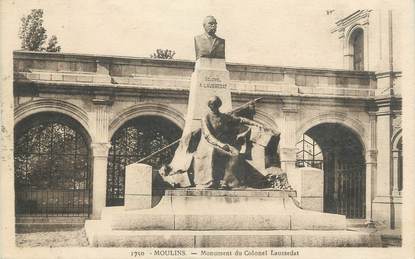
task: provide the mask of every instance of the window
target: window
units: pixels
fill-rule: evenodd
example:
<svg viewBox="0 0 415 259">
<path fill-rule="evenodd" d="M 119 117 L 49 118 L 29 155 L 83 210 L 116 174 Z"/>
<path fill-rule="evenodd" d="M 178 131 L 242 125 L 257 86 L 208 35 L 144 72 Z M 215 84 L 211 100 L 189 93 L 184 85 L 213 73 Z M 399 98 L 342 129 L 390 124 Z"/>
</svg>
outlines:
<svg viewBox="0 0 415 259">
<path fill-rule="evenodd" d="M 350 38 L 350 41 L 353 58 L 353 70 L 362 71 L 364 70 L 364 40 L 363 35 L 364 37 L 363 29 L 359 28 L 355 30 L 354 30 Z"/>
</svg>

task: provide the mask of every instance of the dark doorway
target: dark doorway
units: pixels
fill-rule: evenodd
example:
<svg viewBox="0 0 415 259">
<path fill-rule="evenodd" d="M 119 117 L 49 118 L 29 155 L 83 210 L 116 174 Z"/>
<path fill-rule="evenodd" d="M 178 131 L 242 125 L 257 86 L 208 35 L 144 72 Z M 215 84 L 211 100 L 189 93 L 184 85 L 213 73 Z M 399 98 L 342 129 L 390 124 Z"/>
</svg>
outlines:
<svg viewBox="0 0 415 259">
<path fill-rule="evenodd" d="M 353 131 L 343 125 L 335 123 L 322 123 L 308 130 L 305 134 L 314 140 L 321 149 L 323 155 L 324 187 L 324 211 L 330 213 L 342 214 L 349 218 L 365 218 L 365 163 L 363 147 L 359 139 Z"/>
<path fill-rule="evenodd" d="M 107 195 L 106 206 L 121 206 L 124 204 L 125 182 L 125 167 L 130 164 L 136 162 L 141 159 L 166 146 L 181 137 L 182 132 L 180 128 L 172 122 L 162 117 L 154 116 L 143 116 L 131 120 L 127 122 L 115 132 L 111 140 L 111 147 L 109 151 L 107 171 Z M 153 166 L 153 170 L 158 170 L 164 164 L 168 164 L 172 159 L 177 146 L 175 145 L 146 161 L 145 163 Z"/>
<path fill-rule="evenodd" d="M 15 150 L 14 154 L 15 168 L 16 216 L 89 216 L 91 209 L 91 195 L 92 191 L 90 159 L 90 140 L 80 124 L 68 116 L 56 113 L 39 113 L 24 120 L 15 126 Z"/>
</svg>

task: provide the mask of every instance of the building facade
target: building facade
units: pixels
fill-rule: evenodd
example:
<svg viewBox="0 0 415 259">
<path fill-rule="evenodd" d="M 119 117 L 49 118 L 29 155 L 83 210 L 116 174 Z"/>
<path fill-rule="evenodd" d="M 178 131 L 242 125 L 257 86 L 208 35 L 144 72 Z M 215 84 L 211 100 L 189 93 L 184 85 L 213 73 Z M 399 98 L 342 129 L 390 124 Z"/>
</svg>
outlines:
<svg viewBox="0 0 415 259">
<path fill-rule="evenodd" d="M 179 138 L 184 126 L 190 82 L 195 62 L 183 60 L 163 60 L 140 58 L 17 51 L 14 55 L 15 183 L 17 216 L 71 216 L 99 218 L 104 207 L 122 205 L 124 197 L 125 166 L 135 162 Z M 400 228 L 402 185 L 402 147 L 400 73 L 395 63 L 396 44 L 392 11 L 379 11 L 361 10 L 338 21 L 332 35 L 339 38 L 339 55 L 344 55 L 344 70 L 278 67 L 228 63 L 233 106 L 238 106 L 257 97 L 264 97 L 256 107 L 256 120 L 281 132 L 279 147 L 281 166 L 287 172 L 297 167 L 308 166 L 320 168 L 324 174 L 323 211 L 345 215 L 351 219 L 358 219 L 362 222 L 390 228 Z M 175 149 L 169 149 L 148 161 L 155 169 L 170 160 Z"/>
</svg>

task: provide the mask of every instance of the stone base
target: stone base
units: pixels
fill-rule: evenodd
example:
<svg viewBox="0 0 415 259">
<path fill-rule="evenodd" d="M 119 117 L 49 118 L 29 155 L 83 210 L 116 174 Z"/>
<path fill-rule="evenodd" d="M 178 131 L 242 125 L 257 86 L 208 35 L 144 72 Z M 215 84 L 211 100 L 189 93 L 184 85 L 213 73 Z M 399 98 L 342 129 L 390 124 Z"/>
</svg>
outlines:
<svg viewBox="0 0 415 259">
<path fill-rule="evenodd" d="M 342 230 L 327 231 L 321 230 L 300 230 L 296 231 L 286 230 L 256 231 L 208 231 L 162 230 L 134 231 L 105 229 L 101 222 L 97 221 L 88 221 L 85 226 L 86 232 L 90 245 L 94 247 L 153 247 L 176 248 L 192 248 L 215 247 L 381 247 L 381 236 L 361 232 Z"/>
<path fill-rule="evenodd" d="M 101 221 L 87 221 L 85 227 L 88 239 L 92 246 L 161 247 L 239 247 L 250 246 L 254 247 L 311 246 L 375 246 L 380 245 L 380 238 L 366 233 L 346 230 L 346 216 L 302 210 L 295 205 L 292 197 L 296 192 L 289 192 L 270 190 L 234 190 L 230 191 L 183 189 L 181 190 L 167 190 L 161 201 L 155 208 L 141 210 L 127 211 L 122 207 L 105 208 Z"/>
<path fill-rule="evenodd" d="M 397 228 L 401 228 L 402 214 L 401 216 L 402 202 L 402 197 L 386 196 L 381 196 L 375 198 L 373 202 L 373 219 L 375 219 L 377 225 L 381 227 L 385 227 L 393 229 Z"/>
</svg>

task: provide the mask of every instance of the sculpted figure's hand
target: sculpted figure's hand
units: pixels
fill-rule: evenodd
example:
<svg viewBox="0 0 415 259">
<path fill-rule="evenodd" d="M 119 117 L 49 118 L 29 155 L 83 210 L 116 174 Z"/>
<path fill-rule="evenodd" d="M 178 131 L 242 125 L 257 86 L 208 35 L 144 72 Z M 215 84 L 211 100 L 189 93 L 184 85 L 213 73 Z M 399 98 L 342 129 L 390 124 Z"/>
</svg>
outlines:
<svg viewBox="0 0 415 259">
<path fill-rule="evenodd" d="M 230 148 L 229 145 L 225 144 L 222 148 L 224 151 L 229 152 L 230 152 Z"/>
<path fill-rule="evenodd" d="M 225 144 L 222 149 L 230 154 L 230 155 L 235 156 L 239 155 L 239 151 L 235 148 L 227 144 Z"/>
<path fill-rule="evenodd" d="M 273 129 L 266 127 L 263 125 L 258 123 L 254 125 L 259 129 L 257 130 L 267 133 L 277 134 Z"/>
<path fill-rule="evenodd" d="M 262 126 L 264 125 L 258 124 L 255 126 L 258 127 L 259 130 L 262 131 L 266 131 L 267 129 Z"/>
</svg>

